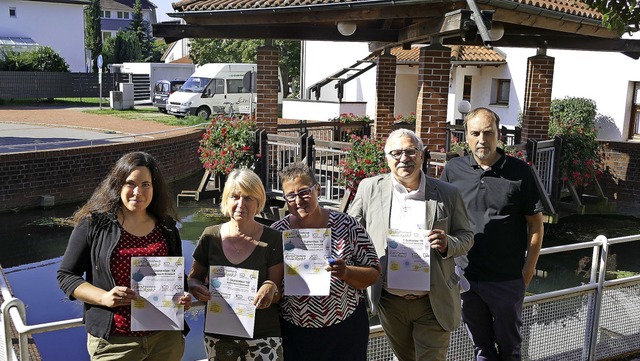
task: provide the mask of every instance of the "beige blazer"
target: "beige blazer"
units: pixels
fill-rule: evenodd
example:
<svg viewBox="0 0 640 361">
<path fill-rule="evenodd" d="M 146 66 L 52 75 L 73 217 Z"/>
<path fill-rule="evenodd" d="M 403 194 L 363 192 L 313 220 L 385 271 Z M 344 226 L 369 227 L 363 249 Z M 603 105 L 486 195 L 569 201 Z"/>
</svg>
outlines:
<svg viewBox="0 0 640 361">
<path fill-rule="evenodd" d="M 427 176 L 425 192 L 426 218 L 425 223 L 426 229 L 443 229 L 448 236 L 448 247 L 446 256 L 442 256 L 437 250 L 431 249 L 430 285 L 429 298 L 436 318 L 443 329 L 453 331 L 460 325 L 461 309 L 459 277 L 455 272 L 454 257 L 465 255 L 472 246 L 474 236 L 470 228 L 464 203 L 457 189 L 450 184 L 428 177 Z M 359 185 L 356 195 L 347 213 L 356 218 L 365 228 L 371 237 L 386 275 L 387 259 L 386 255 L 387 241 L 387 233 L 389 228 L 392 193 L 392 173 L 364 179 Z M 368 289 L 372 310 L 376 314 L 382 290 L 383 277 L 380 277 L 377 283 Z"/>
</svg>

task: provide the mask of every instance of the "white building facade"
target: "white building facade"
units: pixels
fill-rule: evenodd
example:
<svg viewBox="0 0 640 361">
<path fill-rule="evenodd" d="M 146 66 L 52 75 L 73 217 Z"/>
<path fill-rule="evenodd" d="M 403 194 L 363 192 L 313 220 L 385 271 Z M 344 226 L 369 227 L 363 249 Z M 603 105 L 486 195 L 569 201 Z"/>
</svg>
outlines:
<svg viewBox="0 0 640 361">
<path fill-rule="evenodd" d="M 33 44 L 22 46 L 22 51 L 38 45 L 43 46 L 48 46 L 65 59 L 71 72 L 84 72 L 86 68 L 84 37 L 84 7 L 90 3 L 84 0 L 38 1 L 0 0 L 0 38 L 5 39 L 16 38 L 29 39 L 33 40 Z"/>
<path fill-rule="evenodd" d="M 582 97 L 594 100 L 598 110 L 597 124 L 599 138 L 605 140 L 623 141 L 634 138 L 639 131 L 635 111 L 640 100 L 635 94 L 640 87 L 640 61 L 619 53 L 605 52 L 558 50 L 547 50 L 546 55 L 555 59 L 552 98 Z M 524 106 L 528 58 L 537 55 L 537 49 L 527 48 L 498 48 L 494 50 L 507 61 L 502 63 L 485 61 L 452 62 L 449 90 L 448 121 L 453 123 L 462 116 L 455 107 L 466 95 L 472 108 L 483 106 L 492 109 L 501 117 L 502 125 L 512 127 L 517 125 Z M 310 94 L 309 87 L 339 70 L 369 56 L 368 44 L 362 43 L 304 41 L 301 68 L 301 93 L 303 98 L 315 99 L 314 94 Z M 418 62 L 398 62 L 396 78 L 395 115 L 412 113 L 416 109 L 418 68 Z M 376 90 L 376 73 L 374 68 L 345 85 L 343 101 L 366 102 L 366 115 L 375 118 Z M 337 100 L 334 82 L 322 88 L 320 100 Z"/>
</svg>

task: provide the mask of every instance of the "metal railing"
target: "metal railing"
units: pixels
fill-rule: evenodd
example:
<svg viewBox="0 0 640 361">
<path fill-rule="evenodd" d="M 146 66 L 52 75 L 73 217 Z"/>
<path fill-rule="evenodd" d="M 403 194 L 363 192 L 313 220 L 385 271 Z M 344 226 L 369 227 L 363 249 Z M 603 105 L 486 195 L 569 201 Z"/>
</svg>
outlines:
<svg viewBox="0 0 640 361">
<path fill-rule="evenodd" d="M 48 142 L 28 144 L 4 145 L 0 147 L 0 154 L 18 153 L 60 149 L 82 147 L 90 147 L 99 146 L 115 142 L 120 143 L 133 143 L 153 139 L 160 135 L 167 137 L 169 133 L 184 132 L 205 126 L 209 123 L 202 123 L 196 125 L 146 133 L 136 134 L 118 135 L 101 138 L 91 139 L 82 139 L 52 142 Z"/>
<path fill-rule="evenodd" d="M 541 249 L 541 256 L 557 253 L 591 249 L 592 253 L 589 281 L 581 285 L 525 297 L 523 310 L 522 343 L 522 360 L 527 361 L 586 361 L 606 359 L 640 350 L 640 275 L 611 280 L 605 280 L 608 259 L 611 245 L 640 241 L 640 234 L 609 239 L 601 235 L 593 241 Z M 21 361 L 29 361 L 27 336 L 34 334 L 82 326 L 81 318 L 26 326 L 26 309 L 23 303 L 11 294 L 4 278 L 0 276 L 0 286 L 4 301 L 1 307 L 0 350 L 0 361 L 18 361 L 13 347 L 12 324 L 18 334 L 18 353 Z M 395 360 L 382 327 L 377 325 L 370 328 L 368 355 L 369 360 Z M 473 348 L 462 324 L 452 335 L 447 357 L 450 361 L 473 360 Z M 204 307 L 204 302 L 194 302 L 193 307 Z"/>
<path fill-rule="evenodd" d="M 257 166 L 257 172 L 264 182 L 267 193 L 273 196 L 282 196 L 282 191 L 278 174 L 283 168 L 294 162 L 305 162 L 313 169 L 322 188 L 320 198 L 321 202 L 335 205 L 339 204 L 346 188 L 340 184 L 342 177 L 342 170 L 339 163 L 346 155 L 350 143 L 346 142 L 317 140 L 306 134 L 299 136 L 293 136 L 270 134 L 263 132 L 257 132 L 256 141 L 259 145 L 260 160 Z"/>
</svg>

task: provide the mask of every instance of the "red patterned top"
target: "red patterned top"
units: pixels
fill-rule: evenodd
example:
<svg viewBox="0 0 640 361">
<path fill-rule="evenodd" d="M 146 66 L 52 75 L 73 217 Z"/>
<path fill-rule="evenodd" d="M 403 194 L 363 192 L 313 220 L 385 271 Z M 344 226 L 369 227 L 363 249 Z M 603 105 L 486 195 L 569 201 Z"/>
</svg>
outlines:
<svg viewBox="0 0 640 361">
<path fill-rule="evenodd" d="M 112 274 L 116 285 L 131 287 L 131 257 L 140 256 L 168 256 L 168 248 L 167 243 L 163 236 L 159 225 L 157 223 L 152 231 L 148 234 L 142 237 L 135 236 L 129 233 L 121 227 L 121 235 L 119 241 L 111 255 L 110 262 Z M 127 336 L 144 336 L 149 334 L 149 331 L 131 331 L 131 305 L 119 306 L 114 309 L 114 321 L 111 333 L 112 335 Z"/>
</svg>

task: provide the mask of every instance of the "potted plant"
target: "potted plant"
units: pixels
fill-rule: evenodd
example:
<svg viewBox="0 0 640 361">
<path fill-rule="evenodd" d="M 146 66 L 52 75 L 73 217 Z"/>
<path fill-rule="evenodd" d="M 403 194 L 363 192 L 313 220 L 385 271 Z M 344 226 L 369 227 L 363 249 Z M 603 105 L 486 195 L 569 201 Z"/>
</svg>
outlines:
<svg viewBox="0 0 640 361">
<path fill-rule="evenodd" d="M 563 140 L 559 163 L 562 180 L 569 183 L 577 189 L 583 189 L 594 184 L 602 174 L 600 167 L 602 153 L 596 139 L 597 134 L 595 119 L 597 112 L 596 104 L 593 100 L 585 98 L 568 97 L 564 99 L 555 99 L 551 102 L 549 137 L 560 136 Z"/>
<path fill-rule="evenodd" d="M 378 138 L 351 134 L 349 140 L 350 146 L 347 154 L 339 163 L 342 170 L 342 176 L 338 183 L 351 191 L 351 199 L 354 197 L 359 184 L 362 179 L 380 174 L 387 173 L 390 171 L 387 164 L 384 152 L 384 139 Z"/>
<path fill-rule="evenodd" d="M 233 169 L 245 167 L 252 168 L 256 159 L 259 155 L 254 150 L 256 123 L 253 118 L 246 116 L 237 116 L 229 117 L 220 115 L 213 118 L 205 133 L 203 134 L 198 151 L 203 167 L 210 172 L 225 175 L 229 174 Z"/>
</svg>

